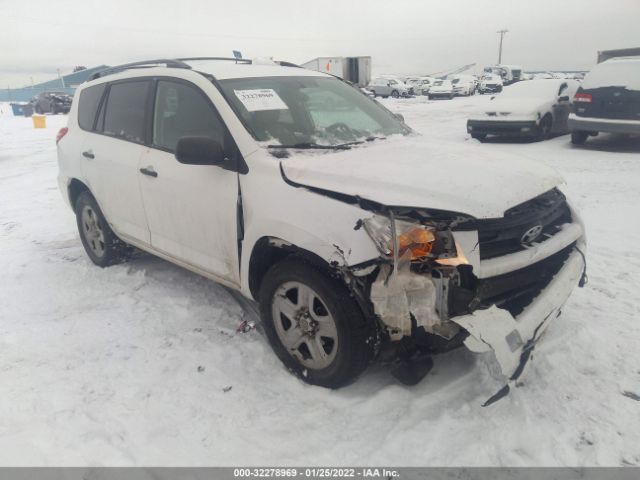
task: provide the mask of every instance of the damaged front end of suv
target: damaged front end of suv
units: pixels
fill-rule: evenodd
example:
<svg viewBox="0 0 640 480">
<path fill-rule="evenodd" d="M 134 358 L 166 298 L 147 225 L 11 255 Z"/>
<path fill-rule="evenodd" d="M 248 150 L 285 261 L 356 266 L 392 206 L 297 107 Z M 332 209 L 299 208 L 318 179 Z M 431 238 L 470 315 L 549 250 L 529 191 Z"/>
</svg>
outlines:
<svg viewBox="0 0 640 480">
<path fill-rule="evenodd" d="M 422 209 L 378 206 L 369 217 L 362 219 L 354 228 L 364 228 L 380 252 L 380 257 L 365 268 L 358 266 L 351 269 L 351 274 L 368 279 L 360 284 L 386 337 L 397 352 L 403 352 L 411 374 L 401 373 L 397 376 L 408 383 L 416 383 L 430 368 L 416 369 L 410 366 L 410 355 L 430 354 L 453 349 L 463 344 L 473 352 L 493 352 L 508 383 L 498 396 L 506 394 L 510 386 L 521 378 L 536 343 L 550 322 L 559 315 L 560 309 L 577 283 L 583 285 L 586 280 L 585 241 L 583 224 L 560 190 L 555 188 L 507 211 L 502 218 L 477 219 L 463 214 Z"/>
</svg>

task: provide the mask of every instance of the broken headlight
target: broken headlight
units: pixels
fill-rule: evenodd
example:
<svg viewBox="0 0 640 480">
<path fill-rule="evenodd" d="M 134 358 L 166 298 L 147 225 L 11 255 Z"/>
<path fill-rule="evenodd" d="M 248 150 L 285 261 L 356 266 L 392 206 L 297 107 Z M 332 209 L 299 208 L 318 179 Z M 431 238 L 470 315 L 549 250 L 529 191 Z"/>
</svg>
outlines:
<svg viewBox="0 0 640 480">
<path fill-rule="evenodd" d="M 416 260 L 429 258 L 434 259 L 444 259 L 457 257 L 455 242 L 450 230 L 439 230 L 434 226 L 421 224 L 416 222 L 401 220 L 395 220 L 395 240 L 397 244 L 398 257 L 408 256 L 412 260 Z M 393 230 L 390 218 L 377 215 L 363 221 L 364 228 L 380 252 L 386 256 L 393 258 L 394 246 Z"/>
</svg>

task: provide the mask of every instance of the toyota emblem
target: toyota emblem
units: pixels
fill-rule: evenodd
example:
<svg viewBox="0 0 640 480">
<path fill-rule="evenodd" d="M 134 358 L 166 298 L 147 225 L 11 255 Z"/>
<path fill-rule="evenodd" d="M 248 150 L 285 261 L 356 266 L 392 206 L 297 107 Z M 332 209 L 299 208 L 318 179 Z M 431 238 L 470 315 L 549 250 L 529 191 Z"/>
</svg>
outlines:
<svg viewBox="0 0 640 480">
<path fill-rule="evenodd" d="M 523 233 L 520 240 L 521 244 L 529 244 L 533 242 L 541 233 L 543 229 L 542 225 L 537 225 L 532 227 Z"/>
</svg>

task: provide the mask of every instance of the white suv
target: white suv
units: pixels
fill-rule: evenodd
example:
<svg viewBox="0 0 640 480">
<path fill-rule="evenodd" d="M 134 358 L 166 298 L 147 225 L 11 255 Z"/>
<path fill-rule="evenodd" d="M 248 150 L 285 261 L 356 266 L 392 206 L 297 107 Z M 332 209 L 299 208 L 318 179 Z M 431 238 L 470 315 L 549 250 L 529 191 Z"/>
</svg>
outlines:
<svg viewBox="0 0 640 480">
<path fill-rule="evenodd" d="M 342 80 L 302 68 L 217 59 L 182 59 L 132 64 L 108 70 L 77 88 L 67 127 L 58 134 L 59 186 L 75 213 L 82 242 L 90 259 L 101 268 L 125 260 L 132 245 L 228 286 L 259 302 L 264 329 L 274 350 L 288 368 L 310 383 L 336 388 L 352 381 L 375 359 L 402 359 L 410 372 L 416 360 L 465 344 L 475 352 L 494 351 L 505 375 L 513 382 L 520 376 L 534 345 L 585 272 L 583 225 L 558 188 L 561 178 L 550 168 L 511 158 L 469 156 L 469 150 L 435 148 L 382 106 Z"/>
</svg>

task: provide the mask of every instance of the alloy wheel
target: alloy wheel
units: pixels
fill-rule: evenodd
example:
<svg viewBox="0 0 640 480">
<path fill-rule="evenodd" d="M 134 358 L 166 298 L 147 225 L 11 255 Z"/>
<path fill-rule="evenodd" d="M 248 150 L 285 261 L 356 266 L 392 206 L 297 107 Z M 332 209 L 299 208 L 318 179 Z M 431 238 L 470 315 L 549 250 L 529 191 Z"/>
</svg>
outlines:
<svg viewBox="0 0 640 480">
<path fill-rule="evenodd" d="M 283 284 L 276 290 L 272 302 L 272 316 L 276 332 L 280 341 L 290 354 L 296 358 L 304 367 L 315 370 L 323 369 L 330 365 L 335 358 L 338 347 L 338 336 L 337 327 L 333 316 L 317 293 L 311 287 L 299 282 L 291 281 Z"/>
<path fill-rule="evenodd" d="M 88 246 L 97 257 L 102 257 L 105 252 L 105 240 L 104 233 L 101 227 L 97 214 L 90 206 L 86 205 L 82 211 L 82 217 L 81 219 L 84 236 Z"/>
</svg>

